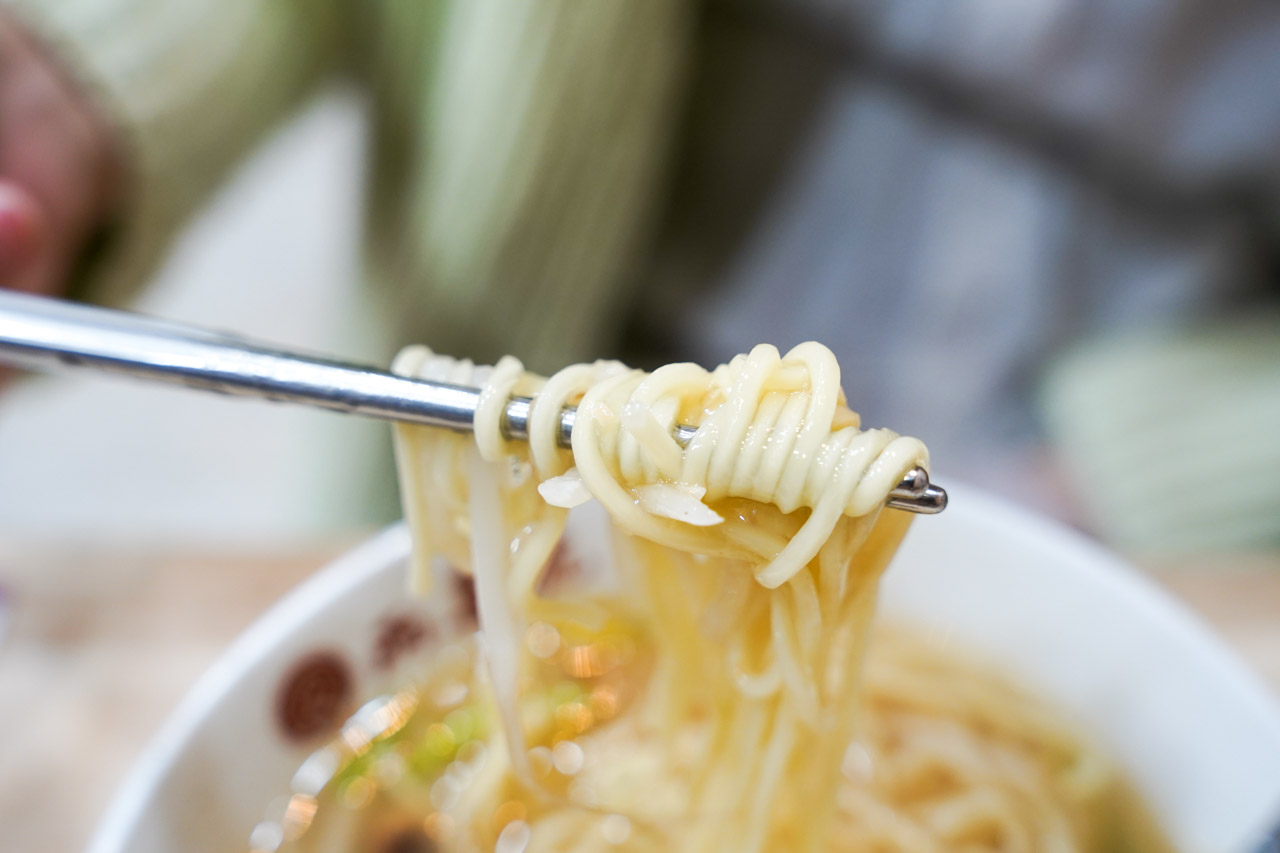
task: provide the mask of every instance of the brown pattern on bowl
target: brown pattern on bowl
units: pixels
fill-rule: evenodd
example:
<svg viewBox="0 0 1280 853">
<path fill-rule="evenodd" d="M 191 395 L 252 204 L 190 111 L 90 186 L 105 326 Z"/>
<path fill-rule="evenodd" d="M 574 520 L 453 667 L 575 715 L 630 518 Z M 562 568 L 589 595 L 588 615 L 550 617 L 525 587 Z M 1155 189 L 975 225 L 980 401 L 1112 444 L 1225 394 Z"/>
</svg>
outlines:
<svg viewBox="0 0 1280 853">
<path fill-rule="evenodd" d="M 299 742 L 311 740 L 330 733 L 338 728 L 354 708 L 353 679 L 349 665 L 339 653 L 331 650 L 319 650 L 310 653 L 294 663 L 283 678 L 277 691 L 276 714 L 281 731 L 291 740 Z"/>
</svg>

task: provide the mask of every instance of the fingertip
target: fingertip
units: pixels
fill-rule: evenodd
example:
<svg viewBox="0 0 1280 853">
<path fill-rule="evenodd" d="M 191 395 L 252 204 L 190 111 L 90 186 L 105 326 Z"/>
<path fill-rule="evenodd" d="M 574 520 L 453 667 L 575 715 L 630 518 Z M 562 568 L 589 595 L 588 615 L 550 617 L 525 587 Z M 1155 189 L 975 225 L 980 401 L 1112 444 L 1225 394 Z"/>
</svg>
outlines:
<svg viewBox="0 0 1280 853">
<path fill-rule="evenodd" d="M 43 214 L 35 198 L 19 187 L 11 183 L 0 181 L 0 286 L 14 287 L 37 259 L 44 236 L 45 226 Z"/>
</svg>

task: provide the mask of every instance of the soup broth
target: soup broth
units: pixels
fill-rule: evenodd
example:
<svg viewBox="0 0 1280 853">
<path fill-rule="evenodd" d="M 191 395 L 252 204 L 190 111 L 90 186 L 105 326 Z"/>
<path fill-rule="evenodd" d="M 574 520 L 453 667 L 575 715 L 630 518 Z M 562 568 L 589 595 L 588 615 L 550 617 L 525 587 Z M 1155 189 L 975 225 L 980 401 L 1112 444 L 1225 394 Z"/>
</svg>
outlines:
<svg viewBox="0 0 1280 853">
<path fill-rule="evenodd" d="M 337 768 L 315 796 L 296 791 L 281 828 L 287 841 L 278 849 L 295 853 L 448 851 L 701 850 L 687 834 L 692 783 L 702 769 L 681 757 L 701 754 L 688 744 L 717 736 L 712 719 L 691 719 L 668 744 L 633 714 L 652 670 L 653 649 L 636 626 L 616 614 L 592 632 L 577 625 L 538 623 L 527 631 L 523 643 L 540 662 L 522 686 L 521 715 L 530 740 L 529 762 L 539 784 L 531 790 L 493 756 L 506 748 L 474 637 L 457 641 L 438 655 L 429 678 L 415 688 L 372 704 L 349 724 L 345 734 L 314 757 L 297 781 L 314 785 L 326 768 Z M 869 649 L 855 737 L 842 758 L 833 830 L 824 850 L 836 853 L 887 851 L 1078 851 L 1158 853 L 1172 849 L 1115 766 L 1052 708 L 971 657 L 927 639 L 925 633 L 896 627 L 877 630 Z M 799 811 L 792 820 L 802 824 L 809 816 Z"/>
</svg>

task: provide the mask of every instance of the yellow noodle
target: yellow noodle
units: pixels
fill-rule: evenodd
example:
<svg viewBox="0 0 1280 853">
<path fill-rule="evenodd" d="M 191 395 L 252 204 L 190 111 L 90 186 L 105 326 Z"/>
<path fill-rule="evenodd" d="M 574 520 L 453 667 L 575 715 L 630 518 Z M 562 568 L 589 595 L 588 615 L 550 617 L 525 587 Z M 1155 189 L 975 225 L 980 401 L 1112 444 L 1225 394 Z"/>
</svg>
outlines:
<svg viewBox="0 0 1280 853">
<path fill-rule="evenodd" d="M 406 424 L 395 429 L 404 505 L 414 543 L 414 586 L 423 588 L 435 557 L 476 578 L 484 663 L 470 687 L 499 718 L 483 736 L 483 768 L 473 772 L 456 760 L 417 802 L 440 849 L 552 851 L 1048 851 L 1087 851 L 1121 839 L 1117 775 L 1067 724 L 1012 686 L 906 633 L 884 633 L 864 668 L 879 578 L 907 530 L 911 515 L 883 508 L 888 494 L 910 468 L 929 464 L 923 444 L 885 430 L 864 430 L 846 404 L 835 359 L 825 347 L 808 342 L 784 354 L 765 344 L 713 370 L 679 363 L 646 374 L 613 362 L 571 366 L 547 379 L 527 374 L 512 357 L 486 369 L 410 347 L 395 360 L 395 372 L 481 387 L 474 438 Z M 540 587 L 567 525 L 568 507 L 588 498 L 601 503 L 614 529 L 617 572 L 599 592 L 558 597 Z M 503 408 L 511 394 L 532 396 L 527 445 L 502 438 Z M 558 446 L 561 408 L 577 405 L 570 450 Z M 557 638 L 555 647 L 525 647 L 528 631 Z M 673 437 L 677 423 L 697 428 L 683 448 Z"/>
</svg>

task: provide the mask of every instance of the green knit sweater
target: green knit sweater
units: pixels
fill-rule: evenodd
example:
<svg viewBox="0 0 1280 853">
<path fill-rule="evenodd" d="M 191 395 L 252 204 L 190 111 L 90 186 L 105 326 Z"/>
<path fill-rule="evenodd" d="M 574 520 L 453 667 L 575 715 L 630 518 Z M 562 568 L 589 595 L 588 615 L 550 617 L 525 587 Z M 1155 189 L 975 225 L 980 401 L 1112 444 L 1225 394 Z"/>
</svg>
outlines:
<svg viewBox="0 0 1280 853">
<path fill-rule="evenodd" d="M 0 0 L 11 5 L 62 57 L 104 106 L 125 143 L 130 179 L 126 202 L 102 256 L 77 286 L 93 299 L 119 304 L 145 281 L 173 234 L 246 152 L 318 86 L 339 76 L 355 80 L 369 95 L 373 125 L 365 246 L 368 275 L 393 346 L 421 340 L 442 351 L 489 361 L 509 351 L 541 371 L 599 354 L 614 331 L 626 293 L 630 258 L 650 212 L 685 44 L 687 4 L 679 0 L 577 2 L 564 0 Z"/>
</svg>

